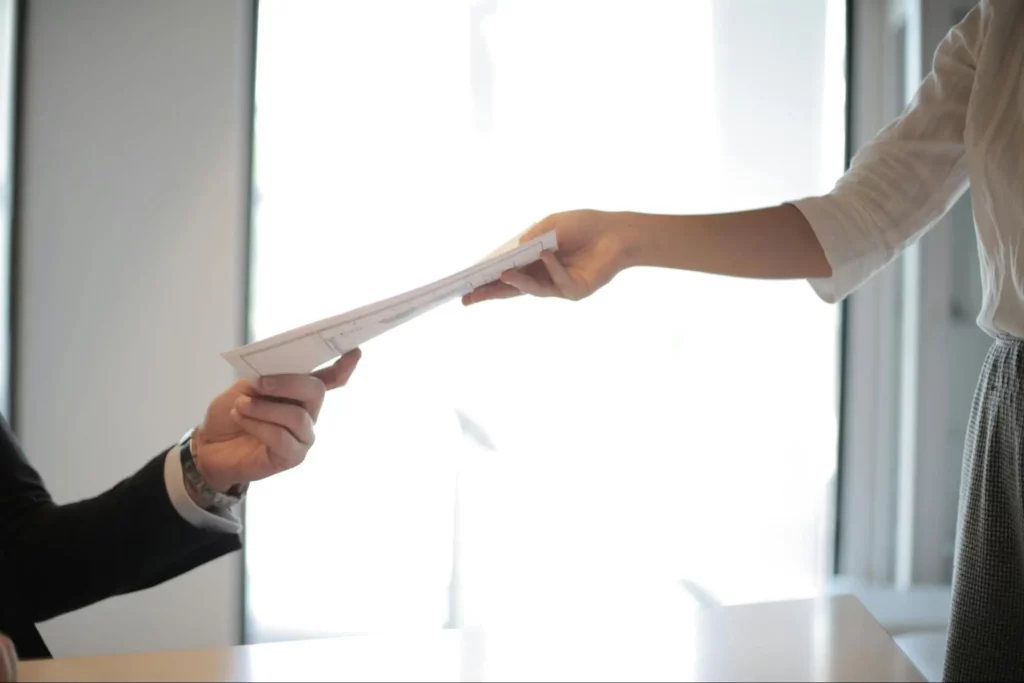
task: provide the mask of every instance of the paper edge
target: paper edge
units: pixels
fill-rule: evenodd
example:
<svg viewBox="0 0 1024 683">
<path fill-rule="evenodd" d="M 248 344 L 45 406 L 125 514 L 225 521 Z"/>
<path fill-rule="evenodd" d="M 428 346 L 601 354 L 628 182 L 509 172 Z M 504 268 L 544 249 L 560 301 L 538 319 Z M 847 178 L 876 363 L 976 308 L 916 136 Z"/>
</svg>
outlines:
<svg viewBox="0 0 1024 683">
<path fill-rule="evenodd" d="M 242 355 L 247 351 L 256 351 L 268 343 L 280 341 L 289 337 L 300 337 L 303 333 L 318 332 L 322 329 L 337 324 L 344 318 L 361 311 L 368 311 L 387 302 L 398 299 L 419 288 L 413 288 L 405 292 L 357 307 L 342 313 L 298 326 L 262 339 L 246 343 L 221 353 L 221 357 L 230 364 L 242 378 L 253 379 L 261 376 L 242 360 Z M 525 243 L 520 243 L 524 232 L 502 244 L 488 256 L 468 267 L 434 282 L 440 282 L 459 273 L 500 257 L 516 249 L 536 243 L 541 244 L 541 251 L 557 251 L 557 234 L 553 230 Z"/>
</svg>

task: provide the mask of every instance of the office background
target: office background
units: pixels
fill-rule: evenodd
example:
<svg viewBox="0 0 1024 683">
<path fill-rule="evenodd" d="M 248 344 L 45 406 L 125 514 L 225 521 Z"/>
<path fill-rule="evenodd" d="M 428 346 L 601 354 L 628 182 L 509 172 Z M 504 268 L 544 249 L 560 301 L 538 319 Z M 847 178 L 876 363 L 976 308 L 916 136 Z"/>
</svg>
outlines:
<svg viewBox="0 0 1024 683">
<path fill-rule="evenodd" d="M 406 284 L 484 253 L 520 224 L 566 201 L 602 200 L 694 210 L 787 199 L 792 193 L 825 191 L 852 152 L 900 110 L 929 66 L 934 47 L 970 3 L 936 0 L 762 3 L 746 1 L 647 3 L 602 14 L 565 1 L 556 9 L 488 3 L 404 5 L 226 0 L 33 0 L 3 3 L 5 96 L 0 112 L 13 126 L 3 187 L 10 215 L 7 268 L 7 416 L 59 501 L 91 495 L 126 475 L 197 420 L 208 399 L 234 378 L 218 352 L 279 327 L 362 303 L 396 284 L 393 270 L 356 266 L 394 240 L 383 225 L 401 225 L 404 250 L 383 262 L 401 270 Z M 686 377 L 701 391 L 670 396 L 670 381 L 626 379 L 586 404 L 623 428 L 601 434 L 617 447 L 581 480 L 576 460 L 518 473 L 481 461 L 477 426 L 520 459 L 539 430 L 520 435 L 498 418 L 509 410 L 478 378 L 459 376 L 437 404 L 426 406 L 443 374 L 423 371 L 423 346 L 444 355 L 442 323 L 465 326 L 452 310 L 373 350 L 394 364 L 370 366 L 350 397 L 337 398 L 325 442 L 348 458 L 254 491 L 246 521 L 249 549 L 144 593 L 118 598 L 42 625 L 57 655 L 196 647 L 407 624 L 457 625 L 476 618 L 542 619 L 586 605 L 630 619 L 641 601 L 684 611 L 706 599 L 741 602 L 829 589 L 832 576 L 904 592 L 949 583 L 960 453 L 969 402 L 987 340 L 972 324 L 981 295 L 967 198 L 932 233 L 838 309 L 819 306 L 800 283 L 777 286 L 761 299 L 751 284 L 642 273 L 579 314 L 551 308 L 480 314 L 472 361 L 485 363 L 484 343 L 496 344 L 501 358 L 528 345 L 531 314 L 564 333 L 561 351 L 605 334 L 605 342 L 569 368 L 575 378 L 648 327 L 642 360 L 628 365 L 636 377 Z M 672 181 L 645 183 L 587 172 L 586 141 L 557 113 L 593 105 L 602 84 L 636 96 L 665 89 L 650 134 L 674 154 L 689 150 L 718 125 L 722 163 L 681 164 Z M 735 401 L 737 412 L 762 418 L 724 454 L 756 462 L 750 443 L 765 444 L 774 470 L 813 471 L 814 490 L 780 476 L 739 491 L 706 461 L 729 423 L 701 403 Z M 764 359 L 752 358 L 747 399 L 728 392 L 708 397 L 710 381 L 680 359 L 749 348 L 735 340 L 749 328 L 780 361 L 776 374 L 757 375 Z M 518 588 L 535 596 L 521 612 L 485 600 L 511 578 L 488 565 L 500 548 L 474 554 L 480 527 L 442 523 L 456 499 L 464 518 L 489 520 L 524 567 L 549 567 Z M 543 46 L 560 39 L 579 41 L 579 63 L 541 49 L 563 78 L 585 84 L 574 101 L 554 77 L 542 83 L 561 105 L 537 117 L 515 105 L 541 73 L 518 45 Z M 660 49 L 633 58 L 653 76 L 629 77 L 601 57 L 600 31 L 615 23 Z M 596 120 L 611 160 L 671 165 L 667 153 L 636 157 L 627 143 L 642 119 L 625 109 Z M 720 525 L 664 523 L 641 541 L 631 529 L 660 515 L 693 519 L 701 488 L 736 516 Z M 436 161 L 455 139 L 486 181 L 504 168 L 507 196 L 530 197 L 518 204 Z M 420 62 L 361 61 L 359 34 L 387 30 L 394 45 L 412 45 Z M 668 322 L 631 310 L 623 299 L 662 287 L 687 301 Z M 610 533 L 586 547 L 522 540 L 513 529 L 596 532 L 598 522 Z M 560 183 L 554 164 L 525 185 L 526 154 L 555 149 L 578 181 Z M 389 459 L 411 482 L 372 467 L 373 459 L 424 444 L 441 460 Z M 536 517 L 511 521 L 479 507 L 485 491 L 513 506 L 529 500 Z M 718 418 L 713 433 L 686 437 L 662 427 L 687 413 Z M 782 421 L 807 406 L 821 430 L 795 446 Z M 665 442 L 696 457 L 673 469 L 641 455 Z M 407 441 L 375 441 L 375 431 L 346 424 L 343 414 L 367 425 L 406 424 Z M 547 581 L 562 588 L 584 576 L 573 599 L 548 605 L 536 590 Z M 637 465 L 635 479 L 613 492 L 615 454 L 626 451 Z M 744 520 L 765 514 L 779 535 L 759 548 Z M 524 397 L 529 388 L 514 360 L 495 376 Z M 680 96 L 680 92 L 714 93 L 717 118 Z M 646 586 L 655 565 L 662 585 L 637 603 L 623 586 Z M 639 512 L 605 503 L 626 494 L 658 503 Z M 451 44 L 439 52 L 411 26 L 437 29 Z M 576 527 L 558 511 L 574 504 L 597 521 Z M 674 508 L 672 487 L 649 488 L 658 479 L 676 484 L 694 504 Z M 602 574 L 598 565 L 616 552 L 639 560 Z M 418 393 L 378 409 L 412 377 Z M 476 197 L 457 218 L 437 219 L 467 194 Z M 623 316 L 633 333 L 607 331 L 608 315 Z M 800 504 L 772 509 L 782 486 Z M 373 180 L 388 191 L 353 200 Z M 390 498 L 355 498 L 359 490 L 386 490 Z M 551 568 L 577 556 L 576 575 Z M 387 562 L 404 569 L 370 583 Z M 331 549 L 310 540 L 328 533 L 339 539 Z M 742 190 L 715 194 L 725 177 Z M 303 253 L 311 255 L 304 269 L 287 269 Z M 394 129 L 371 127 L 384 111 Z M 785 584 L 795 566 L 808 581 Z M 690 551 L 660 553 L 679 539 Z M 723 323 L 718 311 L 728 307 L 739 319 Z M 541 409 L 511 402 L 536 420 Z M 500 92 L 487 66 L 504 74 Z M 371 164 L 381 150 L 393 166 Z M 675 70 L 683 86 L 666 86 Z M 470 229 L 484 217 L 489 231 Z M 682 186 L 690 203 L 675 203 Z"/>
</svg>

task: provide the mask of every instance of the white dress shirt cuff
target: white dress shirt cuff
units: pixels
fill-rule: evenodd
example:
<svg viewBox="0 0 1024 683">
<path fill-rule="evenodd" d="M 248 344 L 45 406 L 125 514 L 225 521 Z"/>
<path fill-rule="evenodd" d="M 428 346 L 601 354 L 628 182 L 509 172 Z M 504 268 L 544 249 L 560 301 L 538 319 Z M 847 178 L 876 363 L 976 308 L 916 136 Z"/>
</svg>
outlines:
<svg viewBox="0 0 1024 683">
<path fill-rule="evenodd" d="M 242 527 L 240 520 L 229 510 L 208 511 L 198 506 L 189 495 L 185 485 L 178 446 L 174 446 L 168 453 L 165 459 L 165 482 L 171 503 L 183 519 L 198 528 L 227 533 L 240 534 Z"/>
</svg>

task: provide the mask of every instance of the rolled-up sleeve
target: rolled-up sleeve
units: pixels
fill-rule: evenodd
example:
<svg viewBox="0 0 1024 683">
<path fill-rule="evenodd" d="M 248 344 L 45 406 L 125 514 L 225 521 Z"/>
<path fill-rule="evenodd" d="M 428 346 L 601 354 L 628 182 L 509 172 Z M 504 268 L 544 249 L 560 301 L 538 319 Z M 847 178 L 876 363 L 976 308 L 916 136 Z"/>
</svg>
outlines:
<svg viewBox="0 0 1024 683">
<path fill-rule="evenodd" d="M 831 304 L 842 300 L 895 258 L 905 248 L 916 241 L 944 215 L 968 187 L 968 168 L 965 141 L 966 118 L 974 81 L 976 57 L 983 41 L 990 7 L 983 1 L 947 33 L 934 55 L 932 67 L 905 111 L 856 153 L 850 167 L 828 194 L 791 202 L 808 220 L 832 268 L 832 276 L 808 281 L 820 297 Z"/>
</svg>

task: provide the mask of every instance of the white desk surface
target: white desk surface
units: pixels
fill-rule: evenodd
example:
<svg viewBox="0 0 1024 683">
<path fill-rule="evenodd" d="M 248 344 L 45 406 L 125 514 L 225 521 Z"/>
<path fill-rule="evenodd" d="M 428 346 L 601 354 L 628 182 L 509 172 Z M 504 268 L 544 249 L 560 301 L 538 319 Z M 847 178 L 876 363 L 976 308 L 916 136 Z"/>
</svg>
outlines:
<svg viewBox="0 0 1024 683">
<path fill-rule="evenodd" d="M 666 632 L 625 625 L 619 631 L 544 628 L 527 632 L 442 631 L 406 634 L 358 636 L 202 650 L 61 659 L 21 663 L 19 670 L 20 681 L 451 681 L 547 680 L 804 681 L 922 681 L 926 680 L 854 596 L 714 608 L 700 612 L 688 628 Z"/>
</svg>

